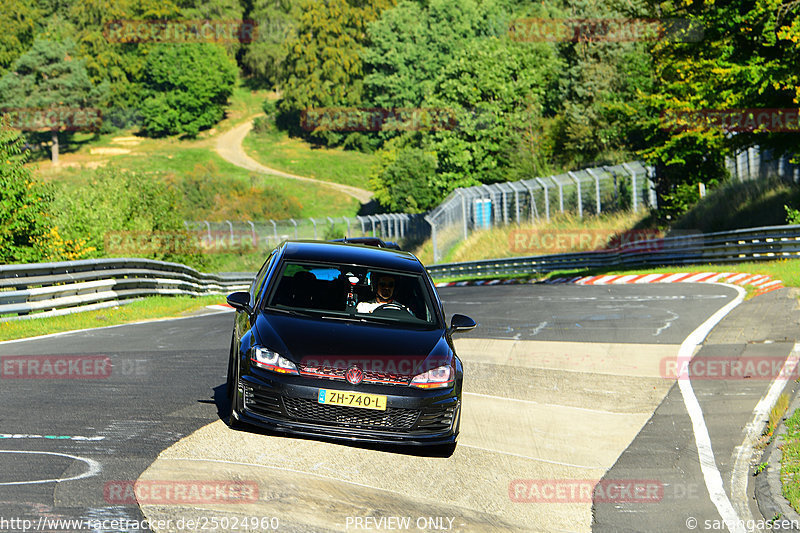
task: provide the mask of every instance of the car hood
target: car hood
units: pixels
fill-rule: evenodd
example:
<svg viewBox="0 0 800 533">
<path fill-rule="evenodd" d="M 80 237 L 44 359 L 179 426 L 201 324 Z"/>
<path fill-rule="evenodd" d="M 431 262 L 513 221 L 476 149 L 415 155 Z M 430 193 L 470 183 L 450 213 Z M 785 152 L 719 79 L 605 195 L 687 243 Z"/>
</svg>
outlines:
<svg viewBox="0 0 800 533">
<path fill-rule="evenodd" d="M 452 355 L 445 338 L 445 329 L 424 330 L 380 324 L 331 319 L 310 318 L 268 313 L 262 313 L 256 321 L 256 332 L 260 345 L 273 350 L 296 363 L 302 364 L 310 362 L 339 361 L 352 362 L 359 359 L 372 360 L 378 358 L 394 359 L 399 362 L 410 361 L 415 369 L 426 359 L 435 360 L 437 365 L 450 363 Z M 424 366 L 431 368 L 430 361 Z"/>
</svg>

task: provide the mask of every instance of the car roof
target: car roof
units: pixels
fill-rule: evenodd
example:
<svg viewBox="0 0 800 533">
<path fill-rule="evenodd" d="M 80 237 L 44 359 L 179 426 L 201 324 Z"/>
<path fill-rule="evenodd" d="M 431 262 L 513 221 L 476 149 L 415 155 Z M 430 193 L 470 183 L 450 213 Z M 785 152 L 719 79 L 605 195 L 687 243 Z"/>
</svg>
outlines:
<svg viewBox="0 0 800 533">
<path fill-rule="evenodd" d="M 376 237 L 347 237 L 349 238 L 334 239 L 330 242 L 340 242 L 352 244 L 362 244 L 386 248 L 392 248 L 398 250 L 401 248 L 394 242 L 388 241 L 384 241 Z"/>
<path fill-rule="evenodd" d="M 283 254 L 284 259 L 347 264 L 417 273 L 424 273 L 424 267 L 412 253 L 386 248 L 380 248 L 372 246 L 325 241 L 301 240 L 289 240 L 282 244 L 284 249 Z"/>
</svg>

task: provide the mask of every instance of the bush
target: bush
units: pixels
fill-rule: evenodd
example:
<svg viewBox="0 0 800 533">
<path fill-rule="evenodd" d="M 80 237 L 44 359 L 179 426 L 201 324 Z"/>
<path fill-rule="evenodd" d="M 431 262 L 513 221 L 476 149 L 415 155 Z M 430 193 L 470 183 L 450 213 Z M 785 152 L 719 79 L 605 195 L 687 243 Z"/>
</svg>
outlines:
<svg viewBox="0 0 800 533">
<path fill-rule="evenodd" d="M 80 244 L 90 252 L 84 255 L 93 257 L 116 256 L 131 256 L 180 262 L 195 261 L 193 256 L 199 253 L 185 236 L 185 229 L 179 207 L 181 198 L 177 190 L 157 178 L 108 167 L 95 171 L 85 185 L 68 187 L 55 197 L 53 222 L 57 232 L 53 237 L 63 241 Z M 148 246 L 136 247 L 132 243 L 147 242 Z M 161 241 L 154 242 L 155 236 L 161 236 Z"/>
<path fill-rule="evenodd" d="M 272 132 L 274 129 L 274 122 L 271 117 L 257 116 L 253 121 L 253 133 L 260 134 Z"/>
<path fill-rule="evenodd" d="M 786 218 L 787 216 L 786 223 L 789 224 L 800 224 L 800 210 L 790 208 L 788 205 L 783 205 L 786 212 Z"/>
<path fill-rule="evenodd" d="M 24 166 L 26 156 L 21 150 L 21 140 L 18 133 L 6 128 L 4 123 L 0 120 L 0 264 L 19 262 L 23 263 L 40 261 L 47 258 L 41 244 L 48 241 L 50 235 L 49 220 L 49 213 L 52 194 L 48 188 L 35 181 L 29 169 Z"/>
</svg>

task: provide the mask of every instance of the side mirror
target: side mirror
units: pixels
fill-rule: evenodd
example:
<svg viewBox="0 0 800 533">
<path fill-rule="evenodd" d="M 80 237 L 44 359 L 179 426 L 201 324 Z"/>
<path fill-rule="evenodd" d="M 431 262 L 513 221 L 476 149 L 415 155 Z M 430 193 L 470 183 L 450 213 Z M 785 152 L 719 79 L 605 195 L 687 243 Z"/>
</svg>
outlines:
<svg viewBox="0 0 800 533">
<path fill-rule="evenodd" d="M 453 314 L 451 321 L 451 332 L 468 331 L 474 329 L 477 325 L 475 321 L 469 317 L 464 315 L 458 314 Z"/>
<path fill-rule="evenodd" d="M 226 300 L 229 305 L 235 309 L 239 311 L 243 311 L 249 313 L 253 312 L 250 303 L 250 296 L 249 292 L 235 292 L 228 295 Z"/>
</svg>

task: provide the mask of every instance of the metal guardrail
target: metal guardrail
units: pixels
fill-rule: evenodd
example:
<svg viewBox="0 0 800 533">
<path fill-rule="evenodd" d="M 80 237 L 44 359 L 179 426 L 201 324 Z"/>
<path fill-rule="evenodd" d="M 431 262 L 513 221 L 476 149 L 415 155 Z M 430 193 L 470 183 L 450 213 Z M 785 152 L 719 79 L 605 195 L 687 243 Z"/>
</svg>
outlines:
<svg viewBox="0 0 800 533">
<path fill-rule="evenodd" d="M 427 268 L 431 276 L 437 278 L 450 277 L 541 273 L 563 270 L 603 268 L 640 265 L 647 266 L 659 266 L 737 262 L 800 258 L 800 225 L 788 225 L 754 228 L 731 231 L 634 241 L 613 249 L 571 253 L 483 260 L 470 262 L 431 265 Z"/>
<path fill-rule="evenodd" d="M 206 274 L 181 264 L 143 259 L 98 259 L 52 263 L 28 264 L 0 266 L 0 317 L 0 321 L 58 315 L 118 305 L 126 300 L 155 295 L 191 295 L 222 294 L 247 289 L 255 274 Z"/>
<path fill-rule="evenodd" d="M 255 274 L 206 274 L 181 264 L 141 259 L 98 259 L 66 262 L 0 266 L 0 321 L 65 314 L 117 305 L 126 300 L 154 295 L 189 295 L 222 294 L 247 289 Z M 559 270 L 583 269 L 641 265 L 645 266 L 699 264 L 800 258 L 800 224 L 758 228 L 634 241 L 613 249 L 584 252 L 484 260 L 470 262 L 432 265 L 427 268 L 432 277 L 445 277 L 541 273 Z"/>
</svg>

